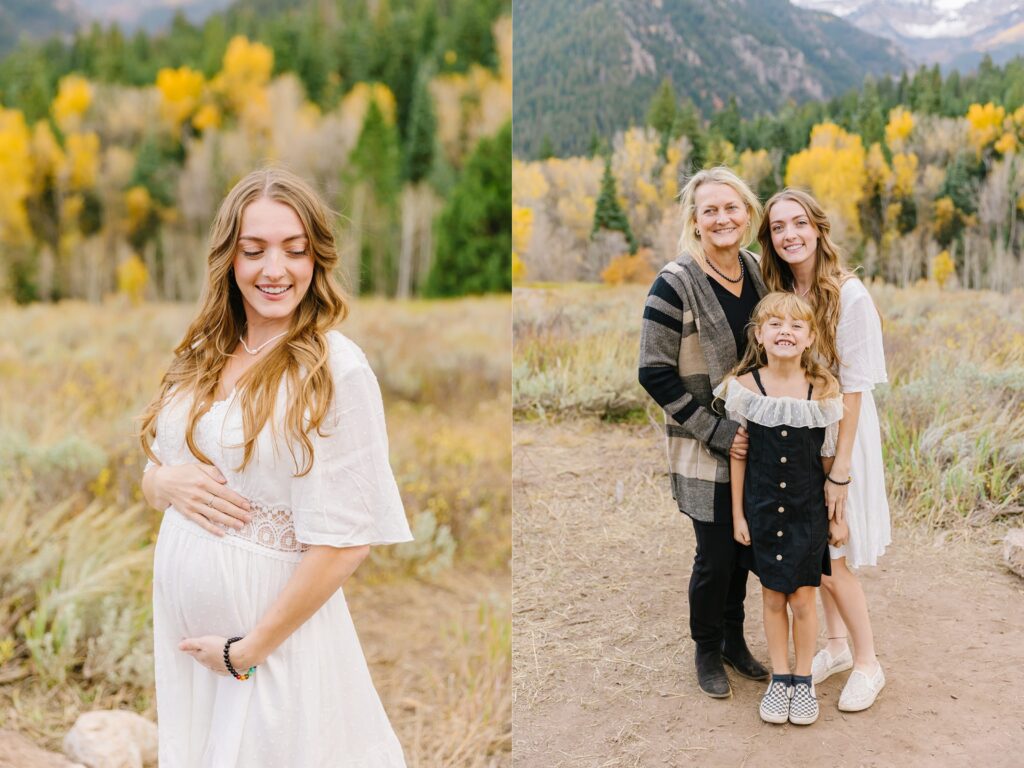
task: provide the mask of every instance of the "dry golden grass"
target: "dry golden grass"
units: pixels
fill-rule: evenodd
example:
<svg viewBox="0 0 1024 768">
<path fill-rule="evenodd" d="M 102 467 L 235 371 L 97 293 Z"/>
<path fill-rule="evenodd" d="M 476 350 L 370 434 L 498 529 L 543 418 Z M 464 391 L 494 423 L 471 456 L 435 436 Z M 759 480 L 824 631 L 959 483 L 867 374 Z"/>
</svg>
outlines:
<svg viewBox="0 0 1024 768">
<path fill-rule="evenodd" d="M 56 747 L 79 712 L 96 707 L 128 707 L 154 717 L 150 643 L 150 563 L 159 514 L 142 503 L 138 485 L 144 461 L 133 438 L 134 418 L 152 395 L 193 310 L 181 305 L 129 306 L 115 302 L 102 306 L 68 302 L 57 306 L 0 307 L 5 332 L 0 354 L 0 726 L 21 730 L 45 746 Z M 443 302 L 360 300 L 342 330 L 364 348 L 381 383 L 389 420 L 392 460 L 418 540 L 412 545 L 378 549 L 346 590 L 378 686 L 412 766 L 505 766 L 511 762 L 510 669 L 510 304 L 508 296 Z"/>
<path fill-rule="evenodd" d="M 942 291 L 928 284 L 904 290 L 878 284 L 870 288 L 883 317 L 889 384 L 875 390 L 883 432 L 883 448 L 890 499 L 896 517 L 942 528 L 1020 518 L 1024 510 L 1024 317 L 1019 308 L 1024 295 L 968 291 Z M 576 284 L 515 289 L 513 406 L 517 416 L 596 414 L 608 420 L 661 420 L 660 412 L 636 381 L 641 311 L 646 290 L 643 286 L 610 287 Z"/>
</svg>

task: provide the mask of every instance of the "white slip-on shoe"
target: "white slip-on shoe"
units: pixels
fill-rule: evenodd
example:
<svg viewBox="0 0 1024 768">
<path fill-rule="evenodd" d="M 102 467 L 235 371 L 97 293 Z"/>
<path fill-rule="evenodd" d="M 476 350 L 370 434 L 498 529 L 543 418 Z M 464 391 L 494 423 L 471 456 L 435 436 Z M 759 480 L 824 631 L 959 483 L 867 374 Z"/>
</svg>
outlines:
<svg viewBox="0 0 1024 768">
<path fill-rule="evenodd" d="M 871 707 L 879 693 L 885 685 L 886 679 L 879 663 L 875 672 L 871 676 L 857 669 L 851 675 L 846 684 L 839 699 L 838 709 L 847 712 L 863 711 Z"/>
<path fill-rule="evenodd" d="M 848 647 L 834 659 L 824 647 L 817 652 L 812 661 L 812 682 L 818 685 L 833 674 L 852 668 L 853 663 L 852 653 Z"/>
</svg>

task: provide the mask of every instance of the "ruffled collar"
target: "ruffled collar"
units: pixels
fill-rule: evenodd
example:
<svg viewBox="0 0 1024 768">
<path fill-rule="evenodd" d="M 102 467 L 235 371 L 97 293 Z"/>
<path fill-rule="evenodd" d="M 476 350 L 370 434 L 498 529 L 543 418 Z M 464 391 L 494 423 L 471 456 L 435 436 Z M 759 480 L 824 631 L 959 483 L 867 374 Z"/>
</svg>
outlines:
<svg viewBox="0 0 1024 768">
<path fill-rule="evenodd" d="M 822 400 L 811 400 L 789 397 L 771 397 L 750 390 L 731 377 L 718 384 L 713 393 L 724 402 L 727 413 L 741 415 L 749 421 L 767 427 L 786 426 L 819 428 L 838 422 L 843 416 L 843 401 L 840 395 Z"/>
</svg>

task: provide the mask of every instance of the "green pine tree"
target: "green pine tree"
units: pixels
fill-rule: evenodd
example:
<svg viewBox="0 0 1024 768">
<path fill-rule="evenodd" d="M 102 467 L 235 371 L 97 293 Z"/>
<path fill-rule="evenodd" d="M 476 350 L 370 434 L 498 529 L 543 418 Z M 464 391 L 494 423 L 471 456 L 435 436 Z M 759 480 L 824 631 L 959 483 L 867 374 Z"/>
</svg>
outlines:
<svg viewBox="0 0 1024 768">
<path fill-rule="evenodd" d="M 511 291 L 511 215 L 509 203 L 511 196 L 511 123 L 507 123 L 495 136 L 480 141 L 467 162 L 462 173 L 437 221 L 437 253 L 425 287 L 426 295 L 436 297 L 492 292 Z"/>
<path fill-rule="evenodd" d="M 408 134 L 403 153 L 403 177 L 413 183 L 418 183 L 429 176 L 434 161 L 436 137 L 436 116 L 434 112 L 433 100 L 428 87 L 432 74 L 432 67 L 423 66 L 417 78 L 413 95 L 408 126 Z"/>
<path fill-rule="evenodd" d="M 363 185 L 366 196 L 363 220 L 362 251 L 360 255 L 360 293 L 390 294 L 394 290 L 396 241 L 401 162 L 397 129 L 386 120 L 375 100 L 371 99 L 359 138 L 350 158 L 352 174 L 348 185 Z"/>
<path fill-rule="evenodd" d="M 670 78 L 666 77 L 662 82 L 655 94 L 652 98 L 648 108 L 646 120 L 648 125 L 655 129 L 661 135 L 668 134 L 673 128 L 676 119 L 677 105 L 677 97 Z"/>
<path fill-rule="evenodd" d="M 611 169 L 611 158 L 609 154 L 606 159 L 600 194 L 596 204 L 592 236 L 602 229 L 622 232 L 630 246 L 630 253 L 635 253 L 638 245 L 633 234 L 626 214 L 618 203 L 615 178 Z"/>
</svg>

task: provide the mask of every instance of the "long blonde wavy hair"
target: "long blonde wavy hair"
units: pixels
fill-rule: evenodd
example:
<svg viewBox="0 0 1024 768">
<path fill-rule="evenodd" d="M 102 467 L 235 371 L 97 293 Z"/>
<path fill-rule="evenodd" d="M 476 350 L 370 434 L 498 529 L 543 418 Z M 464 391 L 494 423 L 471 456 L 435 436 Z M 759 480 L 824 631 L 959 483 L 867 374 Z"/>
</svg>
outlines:
<svg viewBox="0 0 1024 768">
<path fill-rule="evenodd" d="M 348 305 L 332 273 L 339 261 L 328 207 L 305 181 L 283 168 L 271 167 L 251 172 L 237 183 L 223 201 L 211 228 L 206 281 L 199 312 L 174 351 L 174 358 L 162 381 L 159 392 L 140 416 L 140 441 L 145 454 L 156 461 L 151 445 L 156 436 L 157 415 L 178 393 L 192 396 L 185 435 L 189 451 L 200 461 L 211 463 L 196 444 L 195 429 L 207 403 L 213 403 L 222 372 L 246 327 L 243 299 L 234 277 L 233 261 L 237 251 L 243 212 L 250 203 L 263 198 L 289 205 L 301 220 L 314 263 L 310 286 L 292 315 L 290 327 L 285 338 L 241 376 L 237 385 L 243 418 L 243 457 L 239 472 L 254 458 L 257 437 L 273 414 L 282 377 L 287 383 L 288 407 L 284 422 L 286 439 L 299 476 L 308 474 L 314 460 L 310 431 L 320 430 L 334 396 L 326 332 L 347 316 Z M 301 446 L 302 462 L 297 460 L 294 447 Z"/>
<path fill-rule="evenodd" d="M 741 246 L 749 245 L 753 240 L 753 236 L 762 212 L 762 208 L 756 195 L 744 181 L 726 166 L 718 166 L 698 171 L 688 180 L 680 194 L 680 216 L 682 227 L 677 249 L 678 254 L 687 253 L 704 268 L 706 258 L 700 238 L 696 234 L 696 208 L 695 197 L 697 189 L 703 184 L 710 183 L 724 184 L 731 187 L 739 196 L 745 205 L 748 215 L 748 223 L 741 239 Z"/>
<path fill-rule="evenodd" d="M 807 297 L 814 308 L 819 333 L 817 346 L 825 362 L 836 371 L 841 363 L 836 346 L 836 333 L 839 319 L 841 286 L 854 273 L 845 266 L 839 249 L 830 237 L 831 225 L 826 212 L 810 194 L 800 189 L 787 187 L 771 197 L 765 205 L 764 216 L 758 231 L 758 240 L 761 246 L 761 273 L 768 291 L 794 291 L 795 282 L 791 269 L 775 250 L 771 234 L 771 209 L 778 201 L 789 200 L 795 202 L 803 208 L 818 237 L 816 247 L 814 280 Z"/>
<path fill-rule="evenodd" d="M 801 355 L 801 366 L 814 387 L 815 400 L 837 396 L 840 392 L 839 382 L 829 369 L 820 362 L 818 345 L 821 339 L 816 313 L 809 302 L 795 293 L 777 291 L 765 295 L 756 306 L 747 327 L 748 342 L 745 354 L 729 375 L 735 377 L 768 365 L 765 347 L 756 339 L 756 331 L 761 328 L 772 318 L 790 318 L 807 322 L 815 341 Z"/>
</svg>

